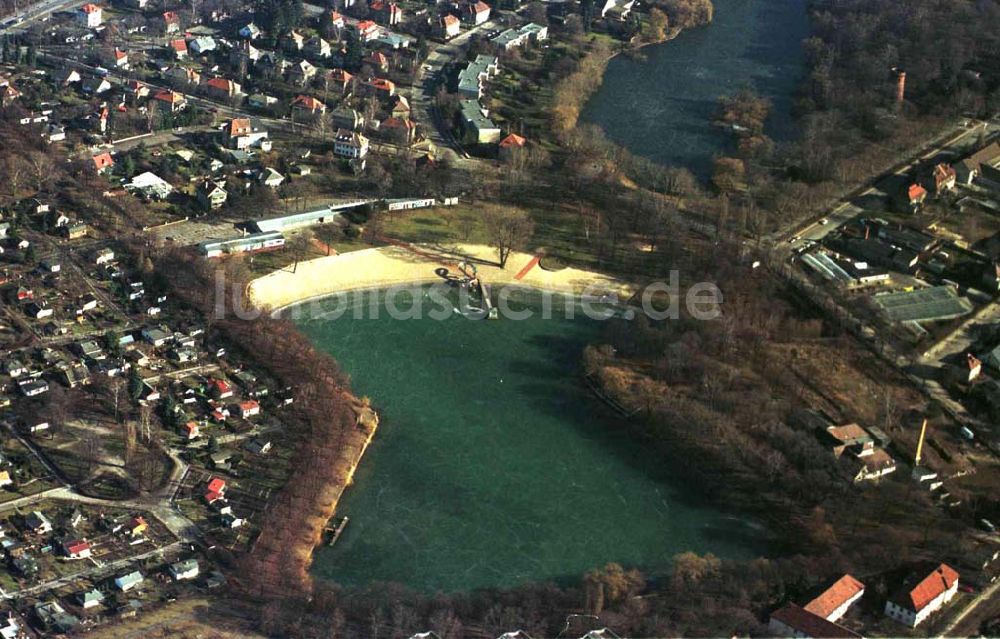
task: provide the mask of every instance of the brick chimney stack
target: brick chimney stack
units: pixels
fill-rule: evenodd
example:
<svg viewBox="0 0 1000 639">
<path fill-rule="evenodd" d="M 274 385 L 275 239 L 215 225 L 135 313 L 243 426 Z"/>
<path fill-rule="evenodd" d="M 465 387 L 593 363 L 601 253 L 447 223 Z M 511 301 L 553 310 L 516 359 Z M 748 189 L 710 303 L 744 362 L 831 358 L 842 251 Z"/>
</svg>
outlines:
<svg viewBox="0 0 1000 639">
<path fill-rule="evenodd" d="M 895 67 L 893 69 L 896 81 L 896 105 L 902 105 L 905 95 L 906 71 Z"/>
</svg>

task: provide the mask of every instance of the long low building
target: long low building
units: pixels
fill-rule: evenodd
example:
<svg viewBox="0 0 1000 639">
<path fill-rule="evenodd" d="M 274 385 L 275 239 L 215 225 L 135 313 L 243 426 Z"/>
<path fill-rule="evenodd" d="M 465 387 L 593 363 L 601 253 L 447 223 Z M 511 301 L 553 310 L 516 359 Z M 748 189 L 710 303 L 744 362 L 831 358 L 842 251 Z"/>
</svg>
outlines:
<svg viewBox="0 0 1000 639">
<path fill-rule="evenodd" d="M 271 217 L 254 221 L 250 223 L 258 233 L 271 232 L 277 232 L 333 222 L 345 211 L 372 203 L 375 200 L 357 200 L 343 203 L 330 205 L 311 211 Z"/>
<path fill-rule="evenodd" d="M 973 309 L 972 303 L 967 298 L 960 296 L 951 286 L 935 286 L 908 291 L 888 293 L 874 296 L 873 301 L 888 317 L 891 321 L 899 322 L 916 321 L 940 321 L 956 318 L 970 313 Z"/>
<path fill-rule="evenodd" d="M 264 232 L 223 240 L 213 240 L 199 243 L 199 251 L 207 258 L 219 257 L 226 254 L 232 254 L 280 249 L 285 243 L 285 238 L 281 232 Z"/>
</svg>

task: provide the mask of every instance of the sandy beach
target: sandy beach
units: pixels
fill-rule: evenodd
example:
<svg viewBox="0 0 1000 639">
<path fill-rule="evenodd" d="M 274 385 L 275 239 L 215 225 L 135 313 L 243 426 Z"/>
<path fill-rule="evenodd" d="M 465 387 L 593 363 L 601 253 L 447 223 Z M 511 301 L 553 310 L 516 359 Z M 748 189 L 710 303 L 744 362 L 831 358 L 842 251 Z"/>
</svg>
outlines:
<svg viewBox="0 0 1000 639">
<path fill-rule="evenodd" d="M 535 263 L 535 255 L 515 252 L 510 255 L 505 269 L 499 269 L 495 250 L 488 246 L 464 244 L 446 247 L 414 246 L 411 250 L 397 245 L 368 249 L 301 262 L 294 273 L 289 270 L 277 271 L 252 281 L 248 288 L 250 299 L 258 307 L 276 310 L 293 304 L 343 291 L 388 287 L 407 284 L 427 284 L 443 281 L 437 270 L 445 268 L 451 276 L 460 275 L 455 265 L 467 258 L 475 263 L 480 278 L 490 286 L 516 285 L 563 293 L 580 294 L 586 290 L 589 294 L 629 296 L 630 288 L 624 281 L 599 273 L 572 268 L 548 272 Z"/>
</svg>

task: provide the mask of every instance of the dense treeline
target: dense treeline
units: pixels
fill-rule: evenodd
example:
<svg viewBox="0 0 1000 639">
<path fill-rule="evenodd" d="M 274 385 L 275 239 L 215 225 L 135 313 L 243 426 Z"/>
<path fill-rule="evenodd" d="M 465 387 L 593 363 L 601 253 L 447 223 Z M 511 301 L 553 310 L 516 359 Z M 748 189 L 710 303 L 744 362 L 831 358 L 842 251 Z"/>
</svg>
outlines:
<svg viewBox="0 0 1000 639">
<path fill-rule="evenodd" d="M 852 178 L 868 169 L 863 159 L 878 149 L 871 143 L 890 144 L 925 139 L 933 130 L 935 118 L 966 114 L 983 117 L 1000 110 L 1000 36 L 994 26 L 1000 21 L 1000 2 L 993 0 L 944 4 L 928 0 L 900 3 L 883 0 L 856 0 L 842 1 L 816 0 L 811 3 L 811 37 L 803 43 L 808 70 L 797 105 L 805 127 L 803 140 L 792 154 L 802 177 L 811 181 Z M 895 99 L 897 84 L 894 69 L 905 70 L 905 106 L 898 114 Z"/>
</svg>

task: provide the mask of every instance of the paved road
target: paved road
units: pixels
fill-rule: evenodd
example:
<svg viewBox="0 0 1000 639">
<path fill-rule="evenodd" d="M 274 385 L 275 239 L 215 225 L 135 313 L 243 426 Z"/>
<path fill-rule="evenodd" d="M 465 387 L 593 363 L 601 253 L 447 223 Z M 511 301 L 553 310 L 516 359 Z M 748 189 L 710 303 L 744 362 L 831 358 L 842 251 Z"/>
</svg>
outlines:
<svg viewBox="0 0 1000 639">
<path fill-rule="evenodd" d="M 983 603 L 995 596 L 1000 588 L 1000 580 L 982 591 L 973 599 L 969 603 L 966 608 L 954 617 L 943 629 L 938 632 L 938 636 L 946 637 L 951 635 L 954 630 L 966 617 L 972 613 Z"/>
<path fill-rule="evenodd" d="M 773 239 L 778 240 L 793 236 L 819 241 L 843 223 L 848 221 L 864 211 L 855 202 L 863 198 L 884 198 L 888 195 L 878 187 L 888 177 L 899 176 L 909 173 L 915 165 L 941 154 L 951 151 L 957 154 L 968 151 L 968 145 L 975 142 L 981 132 L 990 134 L 1000 130 L 1000 121 L 994 120 L 989 122 L 978 122 L 975 126 L 965 127 L 961 121 L 944 133 L 924 142 L 898 164 L 868 180 L 841 198 L 829 212 L 792 231 L 775 233 Z M 824 225 L 819 223 L 821 217 L 829 221 Z"/>
<path fill-rule="evenodd" d="M 445 132 L 434 107 L 435 96 L 438 85 L 437 80 L 442 77 L 444 67 L 451 61 L 460 59 L 465 46 L 473 35 L 499 27 L 493 20 L 463 32 L 445 44 L 430 43 L 428 55 L 423 65 L 418 71 L 414 85 L 410 92 L 409 97 L 414 119 L 424 124 L 422 131 L 424 136 L 429 139 L 456 164 L 469 164 L 477 162 L 467 154 L 459 142 L 449 133 Z"/>
</svg>

